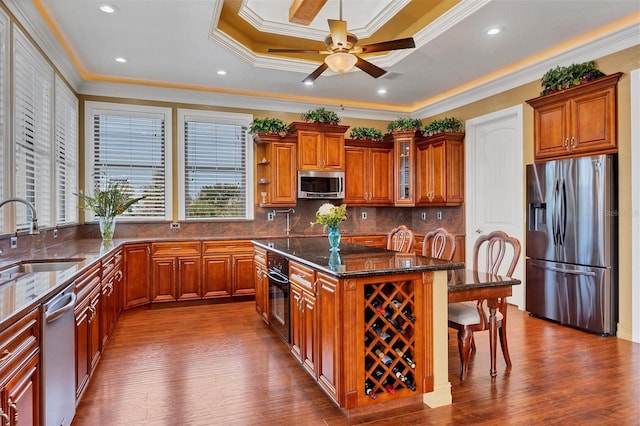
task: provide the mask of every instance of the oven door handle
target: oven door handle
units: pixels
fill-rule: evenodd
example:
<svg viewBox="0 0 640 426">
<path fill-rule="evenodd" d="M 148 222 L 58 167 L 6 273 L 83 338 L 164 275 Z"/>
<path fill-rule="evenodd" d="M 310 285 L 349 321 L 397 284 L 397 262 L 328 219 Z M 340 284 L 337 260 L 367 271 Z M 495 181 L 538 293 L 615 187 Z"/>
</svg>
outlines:
<svg viewBox="0 0 640 426">
<path fill-rule="evenodd" d="M 290 282 L 289 281 L 288 277 L 282 274 L 276 270 L 269 270 L 267 274 L 268 278 L 278 283 L 283 284 L 287 284 Z"/>
</svg>

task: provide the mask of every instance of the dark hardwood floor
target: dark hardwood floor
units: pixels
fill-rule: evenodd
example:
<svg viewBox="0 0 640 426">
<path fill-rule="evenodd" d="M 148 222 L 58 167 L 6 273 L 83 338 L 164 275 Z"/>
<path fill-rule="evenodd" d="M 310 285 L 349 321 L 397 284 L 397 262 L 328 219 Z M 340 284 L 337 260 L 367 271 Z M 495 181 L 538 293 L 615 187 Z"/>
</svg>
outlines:
<svg viewBox="0 0 640 426">
<path fill-rule="evenodd" d="M 640 344 L 609 337 L 601 337 L 533 318 L 513 307 L 509 311 L 509 344 L 513 367 L 508 371 L 499 350 L 498 377 L 492 385 L 489 375 L 488 336 L 485 332 L 476 335 L 478 352 L 472 355 L 467 381 L 460 382 L 455 334 L 450 331 L 449 352 L 449 379 L 452 385 L 453 405 L 433 409 L 424 406 L 354 419 L 345 417 L 301 367 L 278 338 L 255 313 L 253 302 L 135 310 L 123 312 L 105 350 L 97 370 L 77 410 L 73 425 L 337 425 L 358 424 L 381 425 L 512 424 L 603 424 L 640 425 Z"/>
</svg>

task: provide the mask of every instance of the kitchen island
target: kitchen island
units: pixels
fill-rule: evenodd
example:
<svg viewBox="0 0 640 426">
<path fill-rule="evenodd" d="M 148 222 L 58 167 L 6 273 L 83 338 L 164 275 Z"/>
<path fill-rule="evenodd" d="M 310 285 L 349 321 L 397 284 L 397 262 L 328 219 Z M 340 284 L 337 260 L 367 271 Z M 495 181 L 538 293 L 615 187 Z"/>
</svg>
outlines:
<svg viewBox="0 0 640 426">
<path fill-rule="evenodd" d="M 451 388 L 448 379 L 447 350 L 447 270 L 464 268 L 464 264 L 419 256 L 413 253 L 401 253 L 350 243 L 341 243 L 339 253 L 330 253 L 327 237 L 283 238 L 254 240 L 256 273 L 256 309 L 265 321 L 269 322 L 270 296 L 268 264 L 270 256 L 279 255 L 288 260 L 290 328 L 290 345 L 292 353 L 321 387 L 347 414 L 415 404 L 421 402 L 433 407 L 451 404 Z"/>
</svg>

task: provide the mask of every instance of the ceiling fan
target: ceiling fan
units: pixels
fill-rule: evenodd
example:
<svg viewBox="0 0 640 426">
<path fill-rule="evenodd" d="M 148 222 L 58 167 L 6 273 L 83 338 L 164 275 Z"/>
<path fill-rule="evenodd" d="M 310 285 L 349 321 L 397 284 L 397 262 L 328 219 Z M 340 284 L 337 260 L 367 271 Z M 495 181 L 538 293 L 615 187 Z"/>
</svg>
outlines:
<svg viewBox="0 0 640 426">
<path fill-rule="evenodd" d="M 340 20 L 328 19 L 330 33 L 324 40 L 327 47 L 326 51 L 280 48 L 270 48 L 267 52 L 276 53 L 304 53 L 328 55 L 322 64 L 303 80 L 304 83 L 312 82 L 322 74 L 327 68 L 331 68 L 334 72 L 343 73 L 355 66 L 375 78 L 379 78 L 387 71 L 356 55 L 378 52 L 389 51 L 416 47 L 413 38 L 406 38 L 387 41 L 361 46 L 357 46 L 358 39 L 355 35 L 347 31 L 347 22 L 342 19 L 342 1 L 340 1 Z"/>
</svg>

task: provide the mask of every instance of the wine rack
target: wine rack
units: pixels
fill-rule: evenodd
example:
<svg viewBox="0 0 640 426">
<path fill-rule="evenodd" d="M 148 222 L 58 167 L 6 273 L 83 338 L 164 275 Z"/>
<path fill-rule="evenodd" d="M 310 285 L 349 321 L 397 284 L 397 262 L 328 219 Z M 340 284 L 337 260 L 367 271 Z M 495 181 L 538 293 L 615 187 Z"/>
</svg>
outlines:
<svg viewBox="0 0 640 426">
<path fill-rule="evenodd" d="M 364 346 L 364 383 L 362 390 L 367 399 L 390 400 L 396 396 L 409 396 L 421 393 L 420 386 L 417 382 L 417 369 L 421 372 L 421 367 L 416 364 L 415 298 L 413 281 L 370 283 L 364 286 L 364 328 L 363 332 Z"/>
</svg>

